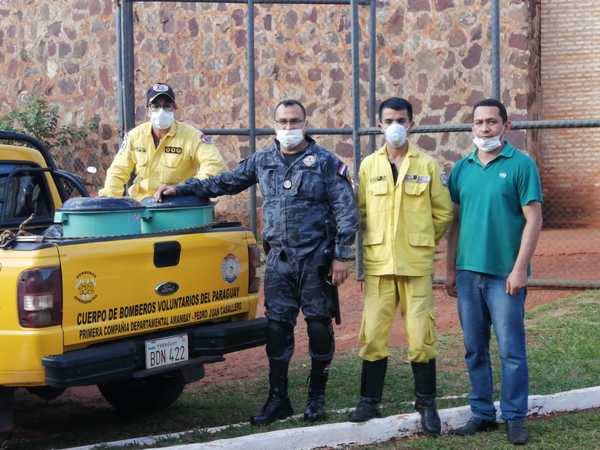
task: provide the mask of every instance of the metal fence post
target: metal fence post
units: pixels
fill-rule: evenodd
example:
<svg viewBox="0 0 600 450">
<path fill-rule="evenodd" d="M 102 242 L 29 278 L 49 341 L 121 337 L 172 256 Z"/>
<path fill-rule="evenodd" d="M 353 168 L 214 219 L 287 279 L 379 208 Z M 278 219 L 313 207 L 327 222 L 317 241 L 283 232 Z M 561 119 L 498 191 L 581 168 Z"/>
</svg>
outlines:
<svg viewBox="0 0 600 450">
<path fill-rule="evenodd" d="M 352 56 L 352 90 L 353 112 L 353 126 L 352 133 L 354 156 L 354 172 L 353 174 L 355 183 L 358 182 L 358 177 L 361 158 L 361 150 L 359 130 L 360 128 L 360 96 L 359 73 L 359 42 L 360 36 L 358 6 L 358 0 L 351 0 L 351 15 L 352 29 L 351 34 Z M 358 280 L 364 277 L 363 270 L 362 247 L 362 236 L 359 228 L 356 239 L 356 272 Z"/>
<path fill-rule="evenodd" d="M 121 0 L 118 6 L 118 34 L 119 56 L 118 61 L 119 65 L 118 72 L 118 92 L 120 108 L 120 121 L 121 131 L 123 135 L 135 126 L 135 95 L 134 72 L 134 42 L 133 31 L 134 23 L 133 4 L 134 0 Z"/>
<path fill-rule="evenodd" d="M 371 0 L 369 7 L 369 87 L 368 110 L 369 127 L 376 127 L 376 85 L 377 81 L 376 72 L 376 54 L 377 46 L 376 23 L 376 0 Z M 369 135 L 369 152 L 372 153 L 376 150 L 376 135 Z"/>
<path fill-rule="evenodd" d="M 256 132 L 255 103 L 255 73 L 254 50 L 254 40 L 255 36 L 254 25 L 254 0 L 248 0 L 247 13 L 247 59 L 248 93 L 248 106 L 249 150 L 250 156 L 256 152 Z M 249 201 L 250 215 L 250 221 L 251 229 L 256 237 L 257 232 L 257 213 L 256 208 L 257 204 L 256 193 L 256 187 L 254 184 L 250 189 L 250 197 Z"/>
<path fill-rule="evenodd" d="M 500 11 L 499 0 L 493 0 L 491 4 L 491 28 L 492 32 L 491 34 L 492 42 L 491 65 L 492 93 L 492 97 L 498 100 L 501 100 L 501 72 L 500 51 Z"/>
</svg>

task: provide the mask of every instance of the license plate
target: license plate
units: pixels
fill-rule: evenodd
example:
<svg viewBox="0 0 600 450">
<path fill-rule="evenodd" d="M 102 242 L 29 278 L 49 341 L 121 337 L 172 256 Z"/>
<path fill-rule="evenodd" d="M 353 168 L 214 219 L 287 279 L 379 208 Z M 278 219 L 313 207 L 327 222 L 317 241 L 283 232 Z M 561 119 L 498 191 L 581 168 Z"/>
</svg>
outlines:
<svg viewBox="0 0 600 450">
<path fill-rule="evenodd" d="M 151 369 L 175 364 L 189 359 L 188 344 L 188 338 L 187 334 L 183 334 L 164 338 L 145 341 L 146 359 L 146 369 Z"/>
</svg>

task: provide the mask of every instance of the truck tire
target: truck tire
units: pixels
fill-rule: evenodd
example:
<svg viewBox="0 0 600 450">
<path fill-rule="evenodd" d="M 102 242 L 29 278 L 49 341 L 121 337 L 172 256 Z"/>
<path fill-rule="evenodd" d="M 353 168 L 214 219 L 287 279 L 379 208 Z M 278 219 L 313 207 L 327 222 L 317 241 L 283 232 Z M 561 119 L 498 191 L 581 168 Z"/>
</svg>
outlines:
<svg viewBox="0 0 600 450">
<path fill-rule="evenodd" d="M 179 371 L 153 376 L 146 378 L 101 384 L 97 385 L 102 395 L 106 400 L 119 414 L 128 416 L 148 412 L 153 412 L 167 408 L 178 399 L 183 390 L 186 383 L 183 374 Z"/>
</svg>

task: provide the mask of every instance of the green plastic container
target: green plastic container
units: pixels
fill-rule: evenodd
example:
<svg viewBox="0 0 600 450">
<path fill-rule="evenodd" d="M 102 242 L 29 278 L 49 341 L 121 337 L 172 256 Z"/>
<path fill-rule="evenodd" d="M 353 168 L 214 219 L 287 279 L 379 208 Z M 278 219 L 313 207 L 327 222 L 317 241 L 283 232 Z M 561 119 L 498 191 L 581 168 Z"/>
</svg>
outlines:
<svg viewBox="0 0 600 450">
<path fill-rule="evenodd" d="M 214 205 L 209 200 L 200 198 L 195 196 L 177 196 L 179 197 L 166 198 L 162 203 L 156 203 L 153 198 L 144 199 L 141 203 L 145 206 L 146 210 L 142 217 L 141 228 L 141 233 L 156 233 L 181 229 L 192 228 L 197 228 L 214 222 Z"/>
<path fill-rule="evenodd" d="M 141 219 L 144 209 L 141 203 L 129 198 L 122 197 L 118 198 L 102 197 L 78 197 L 67 200 L 60 209 L 55 212 L 54 222 L 63 225 L 63 237 L 105 237 L 141 234 Z"/>
</svg>

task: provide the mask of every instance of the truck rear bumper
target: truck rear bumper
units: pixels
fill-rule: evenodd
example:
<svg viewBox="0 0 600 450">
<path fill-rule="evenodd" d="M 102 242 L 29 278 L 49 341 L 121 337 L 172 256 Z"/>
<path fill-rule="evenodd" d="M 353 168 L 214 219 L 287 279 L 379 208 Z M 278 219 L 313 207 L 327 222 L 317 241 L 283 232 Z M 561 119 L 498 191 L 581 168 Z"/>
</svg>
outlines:
<svg viewBox="0 0 600 450">
<path fill-rule="evenodd" d="M 46 372 L 46 385 L 58 387 L 80 386 L 143 377 L 183 368 L 190 365 L 221 361 L 224 354 L 264 345 L 266 341 L 267 319 L 261 318 L 255 320 L 192 326 L 128 338 L 117 342 L 96 345 L 60 355 L 44 357 L 42 362 Z M 189 360 L 178 364 L 151 370 L 145 370 L 145 341 L 184 333 L 188 334 L 189 352 Z"/>
</svg>

